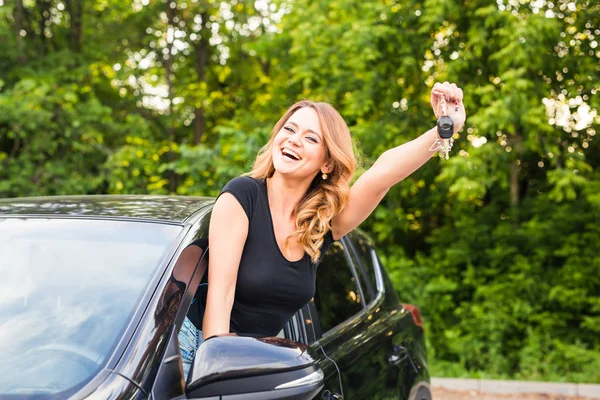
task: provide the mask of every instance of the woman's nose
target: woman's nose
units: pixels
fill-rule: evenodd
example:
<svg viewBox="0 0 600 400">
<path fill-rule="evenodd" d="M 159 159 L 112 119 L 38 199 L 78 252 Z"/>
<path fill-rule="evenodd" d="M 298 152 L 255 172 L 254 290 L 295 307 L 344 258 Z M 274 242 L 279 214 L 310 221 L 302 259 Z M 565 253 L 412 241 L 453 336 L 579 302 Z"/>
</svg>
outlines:
<svg viewBox="0 0 600 400">
<path fill-rule="evenodd" d="M 288 142 L 293 145 L 297 147 L 298 145 L 299 147 L 299 142 L 298 135 L 294 134 L 288 137 Z"/>
</svg>

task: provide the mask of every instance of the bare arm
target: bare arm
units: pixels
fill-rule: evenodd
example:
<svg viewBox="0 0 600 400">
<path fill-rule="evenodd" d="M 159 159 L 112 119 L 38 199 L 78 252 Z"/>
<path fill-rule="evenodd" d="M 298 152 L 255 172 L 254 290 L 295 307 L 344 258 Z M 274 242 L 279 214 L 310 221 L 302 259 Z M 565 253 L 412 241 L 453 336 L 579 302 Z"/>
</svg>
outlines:
<svg viewBox="0 0 600 400">
<path fill-rule="evenodd" d="M 361 176 L 351 188 L 349 200 L 344 210 L 332 220 L 332 232 L 334 239 L 338 239 L 354 229 L 370 215 L 392 186 L 396 184 L 414 172 L 436 153 L 430 149 L 437 139 L 437 128 L 433 128 L 411 141 L 386 151 L 378 158 L 374 165 Z M 436 117 L 442 116 L 442 109 L 438 94 L 443 94 L 448 102 L 462 102 L 463 95 L 462 90 L 455 85 L 444 81 L 443 85 L 437 82 L 432 89 L 431 104 Z M 447 109 L 448 114 L 454 120 L 454 133 L 461 129 L 466 119 L 465 108 L 461 105 L 455 109 L 451 105 Z"/>
<path fill-rule="evenodd" d="M 338 239 L 356 227 L 370 215 L 391 187 L 413 173 L 436 153 L 430 149 L 437 138 L 437 129 L 433 128 L 411 141 L 386 151 L 379 157 L 372 167 L 360 176 L 351 189 L 349 201 L 345 209 L 333 220 L 332 227 L 333 238 Z"/>
<path fill-rule="evenodd" d="M 249 221 L 242 207 L 231 193 L 223 193 L 218 199 L 213 209 L 209 229 L 209 269 L 207 302 L 203 322 L 203 337 L 207 338 L 218 334 L 229 333 L 231 311 L 234 299 L 238 271 L 243 248 L 248 234 Z"/>
</svg>

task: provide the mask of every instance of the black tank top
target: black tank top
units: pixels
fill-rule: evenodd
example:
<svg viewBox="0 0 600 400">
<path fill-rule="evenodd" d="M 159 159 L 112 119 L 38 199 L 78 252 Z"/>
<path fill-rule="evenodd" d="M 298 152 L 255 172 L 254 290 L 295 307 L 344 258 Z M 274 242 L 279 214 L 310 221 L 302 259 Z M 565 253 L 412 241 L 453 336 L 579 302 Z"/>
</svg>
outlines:
<svg viewBox="0 0 600 400">
<path fill-rule="evenodd" d="M 287 321 L 314 296 L 317 263 L 312 263 L 307 253 L 299 261 L 289 261 L 282 254 L 277 243 L 274 232 L 272 218 L 269 207 L 265 180 L 245 176 L 234 178 L 224 187 L 221 193 L 231 193 L 240 203 L 249 219 L 249 229 L 239 266 L 234 302 L 231 313 L 230 330 L 240 335 L 260 336 L 275 336 L 284 326 Z M 327 232 L 321 250 L 321 259 L 333 241 L 332 233 Z"/>
</svg>

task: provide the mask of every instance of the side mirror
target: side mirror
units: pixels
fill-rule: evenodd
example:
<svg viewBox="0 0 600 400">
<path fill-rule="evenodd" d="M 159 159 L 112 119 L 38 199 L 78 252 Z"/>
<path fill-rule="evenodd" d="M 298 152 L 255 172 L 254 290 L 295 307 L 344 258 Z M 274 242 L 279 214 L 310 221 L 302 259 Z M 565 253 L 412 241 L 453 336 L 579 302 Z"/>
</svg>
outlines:
<svg viewBox="0 0 600 400">
<path fill-rule="evenodd" d="M 308 346 L 277 337 L 259 339 L 235 336 L 218 336 L 209 338 L 200 345 L 190 371 L 185 391 L 188 398 L 198 399 L 215 397 L 224 400 L 272 400 L 277 399 L 298 400 L 313 399 L 323 387 L 323 373 L 317 364 L 317 357 Z"/>
</svg>

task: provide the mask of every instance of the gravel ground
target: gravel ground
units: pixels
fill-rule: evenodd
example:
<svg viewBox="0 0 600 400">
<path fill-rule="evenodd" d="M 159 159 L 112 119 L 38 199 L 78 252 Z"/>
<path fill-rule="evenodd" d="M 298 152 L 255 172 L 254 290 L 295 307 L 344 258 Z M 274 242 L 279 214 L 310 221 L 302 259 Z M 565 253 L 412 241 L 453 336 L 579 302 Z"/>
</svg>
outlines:
<svg viewBox="0 0 600 400">
<path fill-rule="evenodd" d="M 433 387 L 433 400 L 471 400 L 511 400 L 515 399 L 524 400 L 593 400 L 587 397 L 571 396 L 567 396 L 555 394 L 522 393 L 516 394 L 503 394 L 485 393 L 471 390 L 467 391 L 451 390 L 440 387 Z"/>
</svg>

